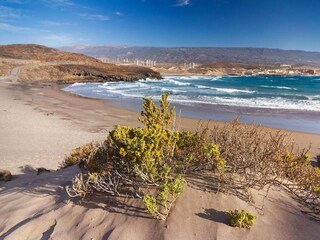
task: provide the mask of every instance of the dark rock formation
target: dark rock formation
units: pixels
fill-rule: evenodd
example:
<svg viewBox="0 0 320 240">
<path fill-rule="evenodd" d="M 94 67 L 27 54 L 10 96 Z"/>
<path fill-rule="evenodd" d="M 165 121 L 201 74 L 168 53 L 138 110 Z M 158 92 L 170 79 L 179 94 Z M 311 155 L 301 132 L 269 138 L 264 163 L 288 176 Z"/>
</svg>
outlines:
<svg viewBox="0 0 320 240">
<path fill-rule="evenodd" d="M 8 181 L 12 180 L 12 175 L 10 171 L 4 169 L 0 169 L 0 181 Z"/>
</svg>

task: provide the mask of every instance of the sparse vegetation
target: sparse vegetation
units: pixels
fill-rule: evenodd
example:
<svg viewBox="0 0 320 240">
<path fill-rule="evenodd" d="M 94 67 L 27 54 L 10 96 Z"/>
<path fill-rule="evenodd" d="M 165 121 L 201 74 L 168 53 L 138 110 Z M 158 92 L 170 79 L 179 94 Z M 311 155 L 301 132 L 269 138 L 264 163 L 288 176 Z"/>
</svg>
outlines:
<svg viewBox="0 0 320 240">
<path fill-rule="evenodd" d="M 260 127 L 252 125 L 242 125 L 236 120 L 221 127 L 215 127 L 211 130 L 207 127 L 203 127 L 198 131 L 180 131 L 176 129 L 174 111 L 167 100 L 169 94 L 164 94 L 158 106 L 150 99 L 144 99 L 143 108 L 139 120 L 143 125 L 142 127 L 132 128 L 128 126 L 116 126 L 103 143 L 99 144 L 87 144 L 75 150 L 66 160 L 64 164 L 66 166 L 77 163 L 83 171 L 75 177 L 71 186 L 67 187 L 68 194 L 72 197 L 79 197 L 84 198 L 88 193 L 103 192 L 115 196 L 128 195 L 128 188 L 132 196 L 141 198 L 147 212 L 157 219 L 166 220 L 172 208 L 183 191 L 187 176 L 191 174 L 195 176 L 204 173 L 211 175 L 211 183 L 219 191 L 233 194 L 247 201 L 251 201 L 249 190 L 253 188 L 257 189 L 270 188 L 270 186 L 281 186 L 293 193 L 303 203 L 315 211 L 319 211 L 320 187 L 320 170 L 311 166 L 310 159 L 305 150 L 300 151 L 294 150 L 293 141 L 286 135 L 280 132 L 273 134 L 263 131 Z M 241 220 L 240 227 L 250 227 L 256 217 L 246 212 L 238 212 L 234 211 L 229 214 L 236 220 L 238 214 Z"/>
<path fill-rule="evenodd" d="M 230 210 L 228 213 L 229 221 L 231 226 L 242 228 L 246 228 L 250 229 L 253 225 L 256 219 L 256 216 L 247 211 L 243 210 L 240 211 L 236 210 Z"/>
<path fill-rule="evenodd" d="M 61 168 L 63 168 L 68 167 L 73 165 L 78 164 L 81 162 L 83 162 L 89 159 L 92 152 L 94 152 L 93 148 L 94 148 L 93 144 L 91 142 L 90 144 L 86 144 L 79 147 L 73 150 L 70 154 L 71 155 L 66 156 L 65 160 L 61 164 Z"/>
</svg>

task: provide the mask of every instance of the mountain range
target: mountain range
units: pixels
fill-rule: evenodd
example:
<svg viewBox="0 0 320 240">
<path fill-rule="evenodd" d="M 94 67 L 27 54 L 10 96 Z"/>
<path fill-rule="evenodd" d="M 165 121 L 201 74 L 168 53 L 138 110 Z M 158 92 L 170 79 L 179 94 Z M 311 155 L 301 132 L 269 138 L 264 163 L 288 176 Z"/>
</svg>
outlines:
<svg viewBox="0 0 320 240">
<path fill-rule="evenodd" d="M 101 46 L 78 45 L 72 46 L 61 47 L 60 50 L 77 53 L 81 53 L 93 57 L 100 57 L 114 59 L 127 59 L 131 61 L 138 59 L 144 60 L 148 59 L 162 63 L 168 63 L 179 64 L 194 62 L 198 64 L 208 64 L 214 62 L 224 62 L 244 64 L 263 64 L 268 65 L 291 64 L 303 64 L 320 66 L 320 52 L 312 52 L 297 50 L 286 50 L 266 48 L 227 48 L 205 47 L 141 47 L 119 46 Z"/>
</svg>

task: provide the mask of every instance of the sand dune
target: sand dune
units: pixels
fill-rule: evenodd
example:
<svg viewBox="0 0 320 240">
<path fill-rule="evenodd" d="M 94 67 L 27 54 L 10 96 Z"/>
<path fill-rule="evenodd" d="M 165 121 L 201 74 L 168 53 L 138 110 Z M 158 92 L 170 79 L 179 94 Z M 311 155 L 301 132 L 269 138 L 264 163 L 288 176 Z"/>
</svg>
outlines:
<svg viewBox="0 0 320 240">
<path fill-rule="evenodd" d="M 1 209 L 0 232 L 0 239 L 11 239 L 15 240 L 24 239 L 182 239 L 267 239 L 286 239 L 290 240 L 311 239 L 318 239 L 318 233 L 320 229 L 319 223 L 311 220 L 300 212 L 300 208 L 286 193 L 276 190 L 272 190 L 266 202 L 264 211 L 258 210 L 236 197 L 212 192 L 208 188 L 206 192 L 197 189 L 194 185 L 187 186 L 169 218 L 166 222 L 152 219 L 144 213 L 143 209 L 135 199 L 117 199 L 116 201 L 104 196 L 88 199 L 83 203 L 70 201 L 64 189 L 74 174 L 78 171 L 76 166 L 62 171 L 47 173 L 37 176 L 35 171 L 27 171 L 2 187 L 0 198 Z M 231 208 L 246 209 L 258 215 L 256 225 L 250 230 L 245 230 L 231 227 L 227 224 L 226 213 Z"/>
</svg>

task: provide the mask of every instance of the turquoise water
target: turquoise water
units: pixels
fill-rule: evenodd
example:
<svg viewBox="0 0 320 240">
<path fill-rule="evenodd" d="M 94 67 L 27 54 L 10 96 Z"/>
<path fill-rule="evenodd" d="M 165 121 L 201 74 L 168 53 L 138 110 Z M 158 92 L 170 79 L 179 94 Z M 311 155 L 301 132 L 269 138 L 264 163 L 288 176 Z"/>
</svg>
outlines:
<svg viewBox="0 0 320 240">
<path fill-rule="evenodd" d="M 320 133 L 320 76 L 251 76 L 247 77 L 243 76 L 235 77 L 228 76 L 224 77 L 200 76 L 168 76 L 161 80 L 153 80 L 149 79 L 132 82 L 85 83 L 76 83 L 65 88 L 64 90 L 88 97 L 107 99 L 115 99 L 114 104 L 118 106 L 138 111 L 142 97 L 152 97 L 158 100 L 162 94 L 166 92 L 170 92 L 170 100 L 177 108 L 181 115 L 190 117 L 220 120 L 228 120 L 237 116 L 242 117 L 243 121 L 248 122 L 255 122 L 263 125 L 288 129 L 315 132 Z"/>
</svg>

